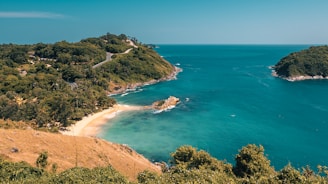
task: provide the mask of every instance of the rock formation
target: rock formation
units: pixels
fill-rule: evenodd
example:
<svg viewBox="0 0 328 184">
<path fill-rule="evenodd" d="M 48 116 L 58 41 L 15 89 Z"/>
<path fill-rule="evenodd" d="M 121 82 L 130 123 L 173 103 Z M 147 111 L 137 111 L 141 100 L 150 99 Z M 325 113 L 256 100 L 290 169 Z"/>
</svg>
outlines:
<svg viewBox="0 0 328 184">
<path fill-rule="evenodd" d="M 162 111 L 175 107 L 180 101 L 180 99 L 176 97 L 172 96 L 171 95 L 168 99 L 164 100 L 157 101 L 152 104 L 152 108 L 155 110 Z"/>
</svg>

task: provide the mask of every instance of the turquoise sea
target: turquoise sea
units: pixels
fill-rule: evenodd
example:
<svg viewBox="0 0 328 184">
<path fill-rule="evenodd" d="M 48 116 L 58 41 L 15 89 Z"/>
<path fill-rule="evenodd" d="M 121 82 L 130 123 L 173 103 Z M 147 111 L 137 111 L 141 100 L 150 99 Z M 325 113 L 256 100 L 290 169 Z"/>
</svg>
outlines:
<svg viewBox="0 0 328 184">
<path fill-rule="evenodd" d="M 290 82 L 271 76 L 271 71 L 268 67 L 275 64 L 283 57 L 293 52 L 310 47 L 306 45 L 161 45 L 156 49 L 158 53 L 173 64 L 178 64 L 184 71 L 178 75 L 178 79 L 144 87 L 123 96 L 119 95 L 115 96 L 118 102 L 124 104 L 147 105 L 157 100 L 166 98 L 171 95 L 178 97 L 182 102 L 175 108 L 169 111 L 156 114 L 151 111 L 131 112 L 123 113 L 108 122 L 100 133 L 99 137 L 118 143 L 126 144 L 153 161 L 168 161 L 171 153 L 179 146 L 188 144 L 207 151 L 213 156 L 221 160 L 225 159 L 234 165 L 234 157 L 242 146 L 251 143 L 263 145 L 272 165 L 279 170 L 289 162 L 296 167 L 300 167 L 308 165 L 315 169 L 318 164 L 328 165 L 327 142 L 328 132 L 328 81 L 324 80 Z"/>
</svg>

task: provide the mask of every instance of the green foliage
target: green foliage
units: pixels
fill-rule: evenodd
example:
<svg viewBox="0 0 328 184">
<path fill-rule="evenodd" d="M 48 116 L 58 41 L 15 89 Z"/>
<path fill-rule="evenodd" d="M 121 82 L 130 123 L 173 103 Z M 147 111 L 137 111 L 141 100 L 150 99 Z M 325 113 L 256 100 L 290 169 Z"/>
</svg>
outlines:
<svg viewBox="0 0 328 184">
<path fill-rule="evenodd" d="M 53 163 L 51 169 L 52 173 L 56 173 L 57 171 L 58 166 L 55 162 L 54 165 Z"/>
<path fill-rule="evenodd" d="M 48 157 L 48 153 L 47 152 L 44 152 L 40 153 L 40 154 L 38 158 L 37 157 L 36 163 L 37 167 L 44 169 L 46 168 L 48 164 L 48 159 L 47 161 Z"/>
<path fill-rule="evenodd" d="M 198 184 L 211 183 L 215 184 L 236 183 L 234 177 L 221 172 L 205 169 L 194 169 L 190 170 L 182 169 L 177 170 L 177 167 L 176 169 L 166 172 L 159 176 L 154 179 L 152 174 L 150 178 L 146 178 L 142 181 L 145 181 L 139 183 L 155 184 L 153 183 L 160 184 L 177 184 L 175 183 L 182 184 L 189 183 Z"/>
<path fill-rule="evenodd" d="M 151 172 L 147 170 L 146 170 L 138 174 L 137 180 L 138 178 L 138 183 L 152 183 L 156 181 L 158 177 L 159 176 L 155 173 Z"/>
<path fill-rule="evenodd" d="M 298 52 L 292 53 L 287 56 L 283 58 L 276 64 L 274 68 L 277 73 L 279 76 L 288 77 L 293 77 L 302 75 L 303 76 L 316 76 L 316 75 L 325 77 L 328 76 L 328 46 L 313 46 L 308 49 Z"/>
<path fill-rule="evenodd" d="M 235 180 L 232 171 L 232 166 L 222 161 L 220 161 L 214 158 L 208 153 L 202 150 L 197 151 L 197 149 L 190 146 L 180 146 L 175 152 L 171 154 L 173 161 L 174 166 L 169 169 L 169 170 L 158 179 L 165 183 L 165 182 L 172 183 L 186 183 L 190 182 L 197 183 L 228 183 Z"/>
<path fill-rule="evenodd" d="M 34 46 L 35 52 L 35 57 L 39 58 L 43 61 L 54 61 L 58 62 L 62 64 L 72 64 L 70 63 L 77 64 L 86 63 L 96 61 L 94 62 L 99 62 L 103 60 L 105 60 L 105 50 L 97 46 L 87 42 L 69 43 L 65 41 L 61 41 L 54 44 L 38 44 Z"/>
<path fill-rule="evenodd" d="M 303 176 L 302 176 L 301 172 L 292 167 L 290 163 L 287 165 L 278 173 L 277 178 L 283 183 L 288 184 L 301 183 L 305 181 L 305 177 Z"/>
<path fill-rule="evenodd" d="M 280 171 L 275 171 L 273 167 L 270 166 L 270 161 L 264 156 L 264 147 L 251 144 L 242 148 L 236 156 L 236 163 L 232 171 L 232 165 L 217 160 L 204 151 L 197 151 L 197 149 L 190 146 L 183 146 L 179 148 L 173 153 L 171 154 L 174 164 L 161 175 L 154 174 L 147 171 L 139 174 L 138 181 L 141 183 L 219 183 L 217 184 L 226 183 L 282 183 L 328 183 L 327 175 L 323 176 L 322 173 L 328 173 L 326 167 L 321 166 L 320 165 L 318 175 L 308 167 L 303 168 L 303 172 L 298 171 L 289 164 Z"/>
<path fill-rule="evenodd" d="M 96 70 L 101 71 L 106 74 L 109 73 L 112 80 L 119 83 L 123 81 L 128 83 L 145 82 L 155 79 L 158 80 L 167 76 L 174 70 L 172 65 L 162 59 L 157 53 L 152 50 L 148 48 L 143 46 L 139 46 L 139 47 L 132 50 L 129 54 L 119 55 L 112 61 L 106 64 L 102 67 Z"/>
<path fill-rule="evenodd" d="M 181 146 L 173 153 L 171 155 L 173 159 L 173 163 L 178 164 L 182 164 L 190 162 L 194 156 L 195 156 L 197 152 L 196 148 L 194 148 L 191 146 Z"/>
<path fill-rule="evenodd" d="M 179 148 L 172 154 L 173 164 L 160 175 L 149 171 L 140 172 L 137 178 L 139 183 L 152 184 L 174 184 L 179 183 L 183 184 L 187 183 L 202 184 L 206 183 L 221 184 L 231 183 L 242 184 L 260 183 L 281 184 L 297 184 L 328 183 L 327 171 L 327 167 L 323 166 L 318 166 L 318 172 L 316 173 L 308 167 L 302 168 L 302 172 L 292 167 L 290 163 L 281 170 L 276 172 L 270 165 L 270 161 L 264 156 L 264 147 L 258 146 L 252 144 L 244 147 L 240 150 L 236 157 L 236 164 L 232 171 L 232 166 L 228 164 L 211 157 L 208 153 L 202 150 L 197 151 L 197 149 L 190 146 L 183 146 Z M 50 174 L 43 169 L 33 167 L 24 162 L 14 163 L 5 161 L 0 158 L 0 183 L 78 183 L 130 183 L 128 180 L 110 166 L 104 167 L 99 167 L 91 169 L 77 167 L 69 169 L 58 174 L 55 173 L 54 168 Z M 53 168 L 58 166 L 53 165 Z"/>
<path fill-rule="evenodd" d="M 214 170 L 212 171 L 217 171 L 229 173 L 231 174 L 232 172 L 232 166 L 229 164 L 227 164 L 214 158 L 208 153 L 203 150 L 198 151 L 194 148 L 190 146 L 181 146 L 173 153 L 171 155 L 173 159 L 173 163 L 179 166 L 179 167 L 183 167 L 189 170 L 194 169 L 201 169 L 199 168 Z"/>
<path fill-rule="evenodd" d="M 69 169 L 61 173 L 56 177 L 51 178 L 50 183 L 70 183 L 81 184 L 88 183 L 93 184 L 104 183 L 104 184 L 121 183 L 119 184 L 129 183 L 126 178 L 116 171 L 110 166 L 101 168 L 100 167 L 92 169 L 82 168 L 77 167 L 75 168 Z"/>
<path fill-rule="evenodd" d="M 122 53 L 126 51 L 126 50 L 130 48 L 130 47 L 124 45 L 110 44 L 112 45 L 107 45 L 105 48 L 107 52 L 116 53 Z"/>
<path fill-rule="evenodd" d="M 28 164 L 24 162 L 15 163 L 4 161 L 0 159 L 0 183 L 36 183 L 46 184 L 69 183 L 82 184 L 87 183 L 94 184 L 101 183 L 107 184 L 118 183 L 129 183 L 126 178 L 116 171 L 110 166 L 107 167 L 90 169 L 84 168 L 75 168 L 69 169 L 59 174 L 49 173 L 45 170 L 33 167 Z"/>
<path fill-rule="evenodd" d="M 42 177 L 45 173 L 46 172 L 41 169 L 32 167 L 28 164 L 26 162 L 22 162 L 14 163 L 5 161 L 0 159 L 0 183 L 16 182 L 19 183 L 25 180 L 31 179 L 35 179 L 35 181 L 37 181 L 36 179 Z"/>
<path fill-rule="evenodd" d="M 244 177 L 249 178 L 253 177 L 256 179 L 258 179 L 262 177 L 267 177 L 272 178 L 275 174 L 274 168 L 270 166 L 270 160 L 267 159 L 264 155 L 264 150 L 263 146 L 257 146 L 253 144 L 249 144 L 241 149 L 235 158 L 236 162 L 236 166 L 232 169 L 237 177 L 246 178 Z"/>
<path fill-rule="evenodd" d="M 62 77 L 65 81 L 70 82 L 75 82 L 76 79 L 80 78 L 84 77 L 83 76 L 77 68 L 70 67 L 66 67 L 62 69 Z"/>
<path fill-rule="evenodd" d="M 108 63 L 94 69 L 93 66 L 105 60 L 107 51 L 121 53 L 132 47 L 127 41 L 128 37 L 122 34 L 118 36 L 108 33 L 106 35 L 96 38 L 88 38 L 75 43 L 69 43 L 65 41 L 58 42 L 54 44 L 48 44 L 40 43 L 32 45 L 18 45 L 12 44 L 0 45 L 0 119 L 8 119 L 16 121 L 25 121 L 37 124 L 39 128 L 53 130 L 57 130 L 59 126 L 66 126 L 77 120 L 87 115 L 110 107 L 117 102 L 107 96 L 113 89 L 109 84 L 115 84 L 115 86 L 126 86 L 127 84 L 145 82 L 162 78 L 170 74 L 173 70 L 172 65 L 165 61 L 154 51 L 136 42 L 138 49 L 134 47 L 129 54 L 116 54 Z M 108 50 L 108 48 L 113 48 L 113 50 Z"/>
</svg>

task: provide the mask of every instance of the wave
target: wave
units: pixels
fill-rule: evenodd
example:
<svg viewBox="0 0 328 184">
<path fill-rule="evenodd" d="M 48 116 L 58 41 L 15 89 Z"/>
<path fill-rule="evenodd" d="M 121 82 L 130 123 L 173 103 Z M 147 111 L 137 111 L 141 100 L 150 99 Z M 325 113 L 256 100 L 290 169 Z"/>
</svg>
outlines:
<svg viewBox="0 0 328 184">
<path fill-rule="evenodd" d="M 265 65 L 252 65 L 248 66 L 245 66 L 245 68 L 263 68 L 268 66 Z"/>
<path fill-rule="evenodd" d="M 270 86 L 270 85 L 262 81 L 262 79 L 258 79 L 258 83 L 263 86 L 267 88 L 271 87 Z"/>
<path fill-rule="evenodd" d="M 169 112 L 170 110 L 175 108 L 176 106 L 177 105 L 174 105 L 170 106 L 165 109 L 161 110 L 157 110 L 153 111 L 153 114 L 158 114 L 164 112 Z"/>
<path fill-rule="evenodd" d="M 134 91 L 138 90 L 134 88 L 132 89 L 126 89 L 126 92 Z"/>
<path fill-rule="evenodd" d="M 317 110 L 324 112 L 328 112 L 328 110 L 324 107 L 320 105 L 312 104 L 310 104 L 311 107 Z"/>
<path fill-rule="evenodd" d="M 138 89 L 131 89 L 125 90 L 127 91 L 119 96 L 123 97 L 126 96 L 132 93 L 132 94 L 137 93 L 142 91 L 144 90 L 140 88 Z"/>
<path fill-rule="evenodd" d="M 121 97 L 125 96 L 131 93 L 123 93 L 122 95 L 121 93 Z"/>
</svg>

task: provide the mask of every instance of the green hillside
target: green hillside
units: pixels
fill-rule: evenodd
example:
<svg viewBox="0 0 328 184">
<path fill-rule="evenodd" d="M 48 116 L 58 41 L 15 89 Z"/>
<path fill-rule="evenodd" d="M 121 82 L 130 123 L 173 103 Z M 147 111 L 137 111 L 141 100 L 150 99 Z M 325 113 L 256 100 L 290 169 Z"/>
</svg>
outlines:
<svg viewBox="0 0 328 184">
<path fill-rule="evenodd" d="M 300 76 L 317 76 L 328 77 L 328 46 L 314 46 L 299 52 L 292 53 L 285 57 L 280 60 L 274 67 L 275 70 L 278 76 L 285 78 L 295 77 Z"/>
<path fill-rule="evenodd" d="M 70 43 L 65 41 L 61 41 L 53 44 L 47 44 L 41 43 L 30 45 L 26 45 L 6 44 L 0 45 L 0 118 L 18 121 L 22 120 L 33 124 L 38 127 L 46 127 L 49 129 L 56 129 L 56 127 L 67 126 L 76 120 L 78 120 L 87 115 L 111 106 L 115 104 L 115 100 L 106 96 L 116 90 L 124 88 L 127 84 L 142 83 L 154 80 L 159 80 L 168 76 L 174 71 L 174 67 L 163 59 L 153 50 L 147 46 L 141 44 L 134 38 L 130 39 L 124 34 L 117 36 L 109 33 L 105 35 L 97 38 L 87 38 L 75 43 Z"/>
</svg>

